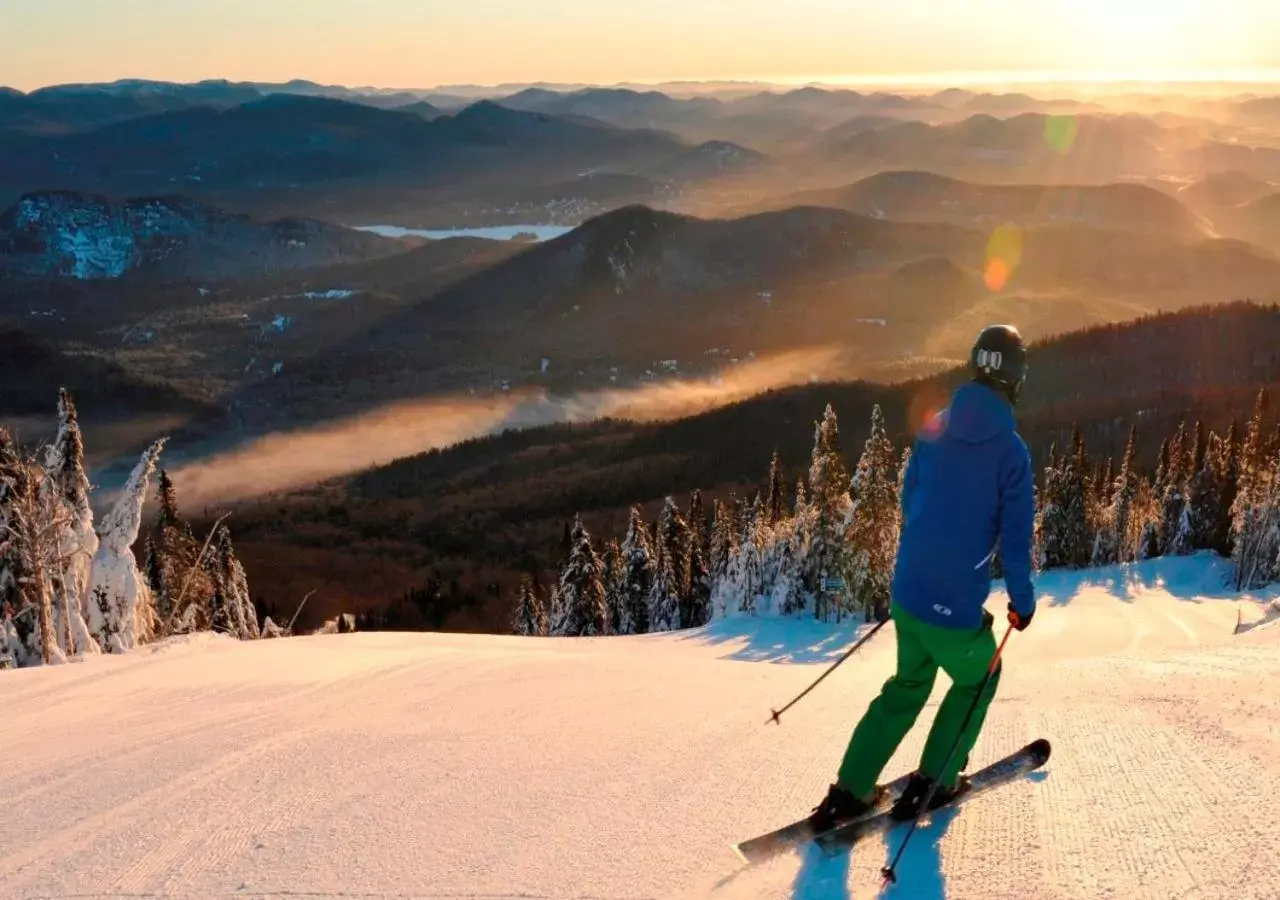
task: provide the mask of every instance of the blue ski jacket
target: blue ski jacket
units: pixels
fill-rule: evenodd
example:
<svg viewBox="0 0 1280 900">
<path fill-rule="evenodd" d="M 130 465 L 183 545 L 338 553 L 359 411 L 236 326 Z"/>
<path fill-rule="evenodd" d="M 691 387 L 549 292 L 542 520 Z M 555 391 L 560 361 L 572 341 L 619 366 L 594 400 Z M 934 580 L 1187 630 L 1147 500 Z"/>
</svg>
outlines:
<svg viewBox="0 0 1280 900">
<path fill-rule="evenodd" d="M 983 606 L 991 591 L 990 563 L 998 540 L 1005 581 L 1014 609 L 1024 615 L 1034 612 L 1035 598 L 1031 579 L 1034 515 L 1033 481 L 1028 447 L 1016 430 L 1012 406 L 1002 394 L 983 384 L 971 381 L 955 391 L 950 407 L 937 414 L 917 435 L 904 479 L 901 500 L 903 523 L 892 586 L 893 601 L 921 620 L 945 628 L 976 629 L 982 624 Z"/>
</svg>

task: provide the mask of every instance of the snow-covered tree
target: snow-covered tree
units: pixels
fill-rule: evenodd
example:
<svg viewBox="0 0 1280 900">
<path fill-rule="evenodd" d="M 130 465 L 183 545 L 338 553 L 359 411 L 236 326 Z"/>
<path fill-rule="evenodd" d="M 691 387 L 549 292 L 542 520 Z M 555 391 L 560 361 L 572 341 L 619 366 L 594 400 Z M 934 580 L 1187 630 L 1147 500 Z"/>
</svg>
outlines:
<svg viewBox="0 0 1280 900">
<path fill-rule="evenodd" d="M 1163 474 L 1162 484 L 1158 485 L 1159 518 L 1157 547 L 1160 554 L 1170 556 L 1188 553 L 1191 549 L 1187 503 L 1187 487 L 1192 473 L 1190 469 L 1193 462 L 1194 446 L 1188 446 L 1189 437 L 1185 421 L 1181 421 L 1173 439 L 1168 443 L 1167 464 Z"/>
<path fill-rule="evenodd" d="M 107 652 L 124 652 L 152 639 L 156 633 L 158 621 L 148 580 L 139 569 L 131 548 L 138 537 L 146 491 L 165 441 L 161 438 L 151 445 L 135 466 L 120 497 L 104 519 L 101 538 L 90 569 L 90 598 L 88 625 L 98 647 Z"/>
<path fill-rule="evenodd" d="M 158 571 L 159 588 L 154 593 L 158 622 L 158 636 L 206 630 L 210 627 L 208 604 L 215 590 L 201 556 L 204 546 L 196 539 L 190 524 L 180 514 L 175 488 L 166 471 L 160 467 L 157 479 L 159 506 L 153 549 L 158 562 L 154 566 Z"/>
<path fill-rule="evenodd" d="M 667 496 L 658 521 L 658 538 L 656 545 L 654 575 L 649 598 L 650 631 L 665 631 L 680 629 L 687 620 L 688 548 L 688 528 L 672 496 Z"/>
<path fill-rule="evenodd" d="M 1191 550 L 1211 549 L 1223 555 L 1227 554 L 1227 535 L 1224 531 L 1224 525 L 1230 518 L 1226 499 L 1229 488 L 1227 483 L 1231 466 L 1230 451 L 1227 439 L 1211 431 L 1208 437 L 1200 465 L 1191 478 L 1188 488 L 1187 515 Z"/>
<path fill-rule="evenodd" d="M 766 509 L 767 517 L 767 524 L 771 526 L 775 525 L 786 516 L 785 484 L 779 454 L 775 448 L 770 462 L 767 503 Z"/>
<path fill-rule="evenodd" d="M 524 636 L 545 636 L 547 632 L 547 615 L 545 607 L 536 592 L 531 579 L 526 576 L 521 581 L 518 599 L 513 617 L 513 633 Z"/>
<path fill-rule="evenodd" d="M 615 626 L 615 632 L 621 634 L 647 633 L 650 629 L 649 614 L 649 600 L 654 574 L 654 561 L 647 528 L 641 517 L 639 507 L 631 506 L 628 530 L 620 550 L 623 575 L 621 605 L 622 618 Z"/>
<path fill-rule="evenodd" d="M 1135 505 L 1140 485 L 1140 478 L 1135 466 L 1136 442 L 1136 425 L 1130 431 L 1119 473 L 1116 477 L 1111 493 L 1111 500 L 1104 511 L 1095 544 L 1093 564 L 1099 566 L 1131 561 L 1135 558 L 1142 525 L 1139 517 L 1135 516 Z"/>
<path fill-rule="evenodd" d="M 705 514 L 701 492 L 695 489 L 691 494 L 688 524 L 689 529 L 687 604 L 689 615 L 686 627 L 697 627 L 710 621 L 711 579 L 708 560 L 710 551 Z"/>
<path fill-rule="evenodd" d="M 757 501 L 743 520 L 738 551 L 733 569 L 734 581 L 733 588 L 738 600 L 738 610 L 753 614 L 759 613 L 759 598 L 766 593 L 764 552 L 767 536 L 766 514 L 763 505 Z"/>
<path fill-rule="evenodd" d="M 1039 493 L 1035 529 L 1038 565 L 1041 570 L 1055 569 L 1072 565 L 1074 548 L 1070 546 L 1072 523 L 1068 517 L 1066 490 L 1070 460 L 1057 458 L 1056 443 L 1051 449 L 1050 460 L 1044 471 L 1043 483 Z"/>
<path fill-rule="evenodd" d="M 571 636 L 599 635 L 607 633 L 607 611 L 605 603 L 602 562 L 591 545 L 591 539 L 580 518 L 576 515 L 571 531 L 571 549 L 568 561 L 560 577 L 551 626 L 552 634 Z"/>
<path fill-rule="evenodd" d="M 1232 561 L 1238 574 L 1237 586 L 1244 584 L 1239 578 L 1247 578 L 1250 573 L 1270 568 L 1270 561 L 1257 559 L 1256 555 L 1266 549 L 1261 542 L 1265 532 L 1266 500 L 1269 494 L 1271 472 L 1265 454 L 1265 417 L 1268 397 L 1264 387 L 1256 396 L 1254 408 L 1247 427 L 1245 439 L 1239 455 L 1239 467 L 1236 482 L 1237 489 L 1230 512 L 1231 520 Z"/>
<path fill-rule="evenodd" d="M 212 586 L 209 617 L 212 629 L 242 640 L 258 639 L 260 635 L 256 610 L 251 599 L 243 567 L 235 555 L 228 526 L 220 523 L 214 530 L 209 549 L 205 557 L 205 566 Z"/>
<path fill-rule="evenodd" d="M 0 610 L 17 608 L 19 601 L 19 582 L 22 577 L 21 558 L 10 539 L 9 526 L 11 515 L 12 496 L 22 472 L 22 460 L 7 430 L 0 428 Z"/>
<path fill-rule="evenodd" d="M 603 573 L 602 579 L 604 586 L 608 633 L 623 633 L 620 629 L 626 617 L 624 610 L 625 595 L 624 590 L 624 574 L 621 548 L 615 537 L 606 542 L 601 558 Z"/>
<path fill-rule="evenodd" d="M 59 427 L 54 441 L 45 449 L 45 474 L 40 488 L 55 494 L 67 513 L 59 518 L 64 524 L 58 534 L 57 562 L 50 560 L 49 576 L 54 592 L 53 600 L 55 623 L 60 635 L 65 634 L 64 647 L 68 653 L 97 652 L 98 647 L 90 647 L 91 638 L 85 618 L 89 608 L 89 580 L 92 561 L 98 546 L 89 499 L 90 485 L 84 469 L 84 450 L 75 403 L 65 387 L 59 393 L 58 413 Z"/>
<path fill-rule="evenodd" d="M 854 474 L 851 492 L 854 498 L 845 527 L 845 542 L 842 566 L 848 601 L 852 609 L 871 611 L 887 607 L 901 522 L 898 487 L 901 471 L 893 445 L 887 434 L 881 409 L 875 404 L 872 412 L 870 433 Z"/>
<path fill-rule="evenodd" d="M 47 473 L 35 460 L 19 458 L 16 465 L 4 474 L 7 505 L 6 533 L 0 540 L 0 549 L 17 575 L 18 603 L 10 625 L 6 627 L 6 641 L 20 666 L 64 662 L 73 643 L 69 629 L 57 627 L 54 614 L 54 585 L 50 571 L 62 571 L 65 565 L 62 553 L 64 533 L 70 526 L 68 509 L 58 493 L 45 487 Z"/>
<path fill-rule="evenodd" d="M 844 466 L 839 444 L 839 427 L 833 408 L 828 403 L 822 422 L 816 424 L 809 473 L 808 507 L 810 512 L 805 535 L 808 549 L 805 558 L 805 586 L 809 591 L 816 592 L 815 616 L 825 621 L 833 611 L 830 597 L 820 590 L 823 578 L 839 575 L 844 542 L 843 528 L 847 521 L 852 503 L 849 492 L 850 479 Z"/>
</svg>

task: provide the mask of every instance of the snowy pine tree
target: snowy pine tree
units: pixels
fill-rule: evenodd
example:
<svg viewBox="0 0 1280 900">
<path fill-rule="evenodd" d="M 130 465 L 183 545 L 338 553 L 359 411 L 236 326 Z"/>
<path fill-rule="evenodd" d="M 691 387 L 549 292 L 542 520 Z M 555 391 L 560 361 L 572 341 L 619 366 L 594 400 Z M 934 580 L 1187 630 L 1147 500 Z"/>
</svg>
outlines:
<svg viewBox="0 0 1280 900">
<path fill-rule="evenodd" d="M 845 469 L 840 451 L 838 423 L 833 409 L 828 403 L 822 421 L 816 425 L 809 474 L 807 539 L 808 551 L 805 557 L 805 588 L 816 593 L 815 617 L 825 621 L 835 610 L 831 596 L 820 590 L 824 578 L 836 576 L 840 572 L 844 540 L 843 528 L 852 504 L 849 494 L 850 477 Z"/>
<path fill-rule="evenodd" d="M 1099 566 L 1131 561 L 1135 558 L 1142 527 L 1141 517 L 1137 516 L 1136 502 L 1140 485 L 1140 478 L 1135 466 L 1136 442 L 1136 425 L 1130 431 L 1119 473 L 1115 479 L 1110 501 L 1103 514 L 1095 545 L 1093 564 Z"/>
<path fill-rule="evenodd" d="M 1189 518 L 1187 508 L 1187 486 L 1191 476 L 1190 467 L 1195 447 L 1188 447 L 1188 435 L 1185 420 L 1180 422 L 1177 432 L 1167 446 L 1167 463 L 1157 497 L 1159 511 L 1157 553 L 1168 556 L 1190 553 Z"/>
<path fill-rule="evenodd" d="M 605 603 L 602 562 L 592 547 L 590 537 L 579 517 L 575 517 L 571 532 L 571 549 L 568 561 L 560 577 L 551 629 L 553 634 L 569 636 L 605 635 L 607 627 L 607 612 Z"/>
<path fill-rule="evenodd" d="M 536 592 L 531 578 L 525 576 L 521 581 L 518 598 L 513 618 L 512 628 L 514 634 L 525 636 L 545 636 L 547 632 L 547 614 L 544 606 Z"/>
<path fill-rule="evenodd" d="M 767 525 L 763 506 L 758 501 L 743 520 L 735 569 L 735 592 L 738 598 L 738 610 L 757 615 L 760 598 L 765 589 L 764 555 Z"/>
<path fill-rule="evenodd" d="M 1051 448 L 1050 461 L 1044 472 L 1043 484 L 1040 491 L 1035 527 L 1038 567 L 1042 570 L 1067 567 L 1073 564 L 1072 527 L 1067 506 L 1067 495 L 1068 473 L 1072 464 L 1069 458 L 1058 459 L 1055 445 Z"/>
<path fill-rule="evenodd" d="M 654 576 L 649 597 L 650 631 L 663 631 L 680 629 L 687 620 L 688 610 L 687 600 L 688 570 L 688 528 L 673 498 L 668 496 L 659 517 Z"/>
<path fill-rule="evenodd" d="M 698 627 L 710 621 L 711 576 L 708 562 L 710 549 L 706 529 L 706 521 L 701 492 L 695 489 L 691 495 L 688 525 L 689 531 L 688 564 L 688 598 L 687 603 L 689 612 L 688 627 Z"/>
<path fill-rule="evenodd" d="M 1227 440 L 1210 431 L 1199 467 L 1193 474 L 1188 487 L 1187 513 L 1190 550 L 1211 549 L 1223 554 L 1223 541 L 1219 533 L 1221 523 L 1228 517 L 1224 512 L 1224 500 L 1227 487 L 1226 483 L 1230 463 Z"/>
<path fill-rule="evenodd" d="M 1247 427 L 1245 439 L 1239 455 L 1239 466 L 1236 481 L 1237 490 L 1230 510 L 1231 522 L 1232 559 L 1237 575 L 1237 590 L 1244 582 L 1240 581 L 1259 569 L 1269 567 L 1270 563 L 1254 557 L 1263 549 L 1262 542 L 1264 530 L 1266 498 L 1269 493 L 1270 469 L 1265 454 L 1265 418 L 1267 403 L 1267 394 L 1264 387 L 1256 396 L 1254 408 Z"/>
<path fill-rule="evenodd" d="M 46 488 L 47 474 L 41 465 L 30 459 L 19 458 L 15 467 L 5 474 L 7 533 L 4 538 L 3 553 L 17 576 L 18 604 L 5 638 L 20 666 L 66 662 L 69 637 L 67 629 L 57 627 L 54 614 L 54 587 L 50 570 L 61 571 L 65 564 L 62 551 L 69 522 L 69 511 L 58 492 Z"/>
<path fill-rule="evenodd" d="M 89 628 L 97 645 L 106 652 L 125 652 L 155 637 L 158 621 L 148 580 L 139 570 L 131 548 L 139 534 L 143 506 L 150 479 L 165 441 L 161 438 L 145 451 L 133 470 L 120 497 L 105 518 L 99 547 L 92 560 L 90 579 L 91 604 L 88 619 Z"/>
<path fill-rule="evenodd" d="M 843 575 L 846 585 L 846 595 L 851 608 L 871 612 L 887 608 L 901 522 L 898 488 L 900 469 L 894 448 L 887 434 L 881 409 L 875 404 L 872 412 L 870 433 L 854 474 L 851 493 L 855 498 L 847 520 L 843 561 Z"/>
<path fill-rule="evenodd" d="M 212 628 L 240 640 L 248 640 L 260 637 L 256 611 L 250 596 L 244 569 L 235 555 L 229 530 L 225 524 L 219 524 L 214 531 L 205 563 L 212 586 L 209 616 Z"/>
<path fill-rule="evenodd" d="M 181 516 L 174 486 L 165 469 L 160 467 L 157 478 L 159 507 L 153 544 L 158 568 L 160 589 L 154 595 L 158 623 L 157 637 L 209 629 L 208 607 L 215 590 L 206 567 L 201 564 L 202 544 L 197 540 L 189 523 Z"/>
<path fill-rule="evenodd" d="M 608 633 L 614 634 L 625 633 L 620 630 L 626 618 L 624 607 L 625 600 L 624 583 L 625 574 L 623 570 L 621 547 L 615 538 L 608 541 L 601 556 Z"/>
<path fill-rule="evenodd" d="M 7 609 L 16 610 L 19 603 L 19 582 L 22 576 L 20 555 L 11 540 L 10 529 L 12 497 L 21 474 L 22 460 L 7 430 L 0 428 L 0 611 Z M 3 642 L 0 642 L 0 653 L 4 650 Z"/>
<path fill-rule="evenodd" d="M 786 487 L 778 453 L 775 448 L 770 463 L 767 504 L 767 525 L 774 526 L 786 516 L 786 506 L 785 495 Z"/>
<path fill-rule="evenodd" d="M 631 506 L 628 530 L 620 549 L 623 574 L 621 605 L 622 618 L 615 628 L 615 634 L 640 634 L 650 631 L 649 610 L 649 600 L 654 574 L 654 561 L 647 528 L 641 517 L 639 507 Z"/>
<path fill-rule="evenodd" d="M 57 559 L 49 561 L 49 575 L 54 593 L 53 599 L 55 624 L 64 650 L 69 654 L 80 652 L 97 653 L 100 648 L 93 643 L 85 618 L 90 606 L 89 581 L 91 565 L 98 546 L 89 499 L 90 485 L 84 469 L 84 450 L 75 403 L 65 387 L 59 393 L 58 413 L 59 427 L 54 442 L 46 448 L 45 461 L 46 476 L 42 481 L 42 489 L 55 493 L 67 513 L 59 518 L 65 523 L 59 531 Z"/>
</svg>

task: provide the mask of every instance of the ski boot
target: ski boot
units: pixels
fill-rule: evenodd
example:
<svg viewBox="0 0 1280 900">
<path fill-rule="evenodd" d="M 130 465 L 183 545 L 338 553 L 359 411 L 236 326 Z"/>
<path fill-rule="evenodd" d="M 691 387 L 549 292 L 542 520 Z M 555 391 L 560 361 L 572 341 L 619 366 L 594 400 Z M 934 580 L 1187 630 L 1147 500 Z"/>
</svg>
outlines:
<svg viewBox="0 0 1280 900">
<path fill-rule="evenodd" d="M 911 775 L 908 784 L 891 809 L 890 814 L 893 819 L 900 822 L 911 821 L 920 814 L 922 806 L 934 783 L 933 779 L 916 772 Z M 970 785 L 967 777 L 961 774 L 953 787 L 939 786 L 934 793 L 929 805 L 929 810 L 934 810 L 953 801 L 968 789 Z"/>
<path fill-rule="evenodd" d="M 845 822 L 865 815 L 871 812 L 882 795 L 883 788 L 877 785 L 873 799 L 869 802 L 853 795 L 836 784 L 832 784 L 826 797 L 813 811 L 808 820 L 814 834 L 821 834 L 831 830 Z"/>
</svg>

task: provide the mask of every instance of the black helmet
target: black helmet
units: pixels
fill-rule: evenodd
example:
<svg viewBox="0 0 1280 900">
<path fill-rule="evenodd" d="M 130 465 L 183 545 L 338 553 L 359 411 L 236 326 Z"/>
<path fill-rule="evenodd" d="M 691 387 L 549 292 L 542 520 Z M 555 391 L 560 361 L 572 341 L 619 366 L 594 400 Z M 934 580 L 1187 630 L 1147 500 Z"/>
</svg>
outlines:
<svg viewBox="0 0 1280 900">
<path fill-rule="evenodd" d="M 975 380 L 1004 391 L 1011 401 L 1015 404 L 1027 371 L 1027 358 L 1026 347 L 1020 334 L 1014 326 L 998 324 L 989 326 L 980 333 L 971 351 L 970 367 Z"/>
</svg>

